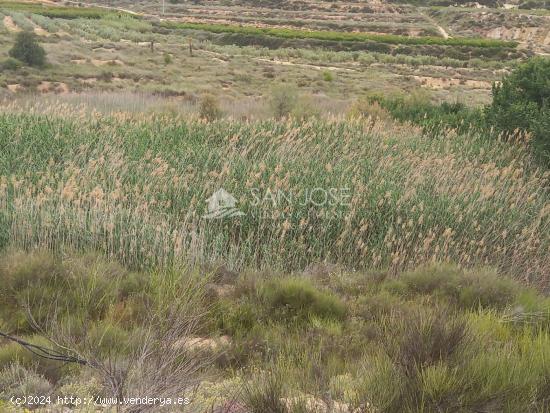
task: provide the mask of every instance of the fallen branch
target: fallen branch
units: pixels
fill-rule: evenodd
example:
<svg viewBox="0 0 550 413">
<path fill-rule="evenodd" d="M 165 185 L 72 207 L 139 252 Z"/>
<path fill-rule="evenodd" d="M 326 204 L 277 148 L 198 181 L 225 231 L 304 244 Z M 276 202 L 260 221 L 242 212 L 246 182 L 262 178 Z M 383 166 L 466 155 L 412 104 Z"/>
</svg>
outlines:
<svg viewBox="0 0 550 413">
<path fill-rule="evenodd" d="M 53 349 L 48 348 L 30 343 L 26 341 L 13 336 L 7 334 L 0 331 L 0 336 L 6 339 L 14 342 L 20 345 L 32 353 L 39 357 L 46 359 L 69 363 L 74 363 L 82 365 L 89 365 L 88 361 L 77 357 L 68 355 Z"/>
</svg>

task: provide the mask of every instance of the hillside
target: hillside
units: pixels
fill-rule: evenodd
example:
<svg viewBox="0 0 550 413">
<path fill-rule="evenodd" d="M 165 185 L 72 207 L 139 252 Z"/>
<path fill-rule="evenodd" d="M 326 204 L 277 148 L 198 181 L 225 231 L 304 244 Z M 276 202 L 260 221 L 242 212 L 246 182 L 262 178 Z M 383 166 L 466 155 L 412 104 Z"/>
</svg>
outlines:
<svg viewBox="0 0 550 413">
<path fill-rule="evenodd" d="M 308 11 L 296 12 L 294 2 L 282 8 L 253 7 L 249 4 L 203 5 L 193 3 L 167 4 L 162 17 L 156 3 L 141 2 L 129 4 L 122 2 L 112 5 L 121 9 L 131 8 L 134 14 L 101 8 L 63 7 L 50 3 L 46 5 L 18 4 L 4 0 L 0 5 L 2 16 L 2 53 L 6 53 L 16 32 L 23 29 L 35 30 L 49 55 L 49 66 L 39 71 L 31 69 L 19 74 L 4 70 L 0 76 L 0 83 L 9 93 L 34 91 L 63 93 L 89 91 L 131 91 L 187 97 L 191 99 L 204 93 L 213 93 L 230 106 L 255 105 L 264 100 L 270 85 L 286 82 L 298 85 L 302 93 L 323 101 L 323 106 L 336 113 L 358 94 L 375 92 L 399 94 L 417 88 L 425 90 L 434 101 L 453 101 L 458 99 L 469 104 L 488 103 L 491 82 L 498 80 L 522 58 L 545 50 L 545 40 L 528 45 L 514 35 L 498 40 L 495 32 L 471 32 L 448 23 L 450 13 L 459 13 L 450 7 L 448 13 L 403 5 L 380 5 L 360 8 L 351 4 L 304 3 Z M 548 30 L 548 17 L 534 15 L 532 24 L 542 31 L 537 36 L 543 39 Z M 524 16 L 506 12 L 507 26 L 525 27 Z M 478 16 L 461 12 L 459 22 L 477 22 Z"/>
</svg>

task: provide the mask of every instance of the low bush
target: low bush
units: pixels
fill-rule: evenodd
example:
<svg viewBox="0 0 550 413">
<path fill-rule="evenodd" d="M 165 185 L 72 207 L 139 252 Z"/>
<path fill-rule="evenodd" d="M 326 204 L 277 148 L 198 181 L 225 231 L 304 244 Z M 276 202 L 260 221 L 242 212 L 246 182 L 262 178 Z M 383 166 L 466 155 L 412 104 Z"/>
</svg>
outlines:
<svg viewBox="0 0 550 413">
<path fill-rule="evenodd" d="M 332 72 L 327 70 L 325 71 L 323 71 L 322 77 L 323 75 L 323 80 L 327 82 L 330 82 L 334 80 L 334 76 Z"/>
<path fill-rule="evenodd" d="M 320 269 L 310 268 L 307 276 L 273 277 L 272 272 L 232 274 L 202 281 L 202 272 L 151 270 L 135 273 L 93 254 L 57 257 L 40 252 L 28 253 L 9 252 L 0 257 L 0 276 L 7 286 L 0 301 L 3 322 L 19 308 L 11 295 L 19 293 L 29 297 L 30 310 L 49 336 L 93 363 L 93 369 L 39 358 L 20 346 L 4 340 L 0 341 L 0 400 L 23 389 L 74 395 L 132 395 L 148 389 L 162 396 L 187 391 L 202 379 L 201 371 L 220 373 L 213 384 L 219 394 L 207 390 L 210 412 L 217 397 L 226 405 L 238 406 L 253 412 L 277 412 L 290 413 L 318 411 L 377 411 L 382 413 L 453 412 L 483 411 L 513 413 L 524 410 L 545 411 L 549 408 L 550 370 L 550 324 L 537 318 L 550 309 L 550 299 L 486 269 L 465 270 L 453 265 L 432 265 L 392 278 L 386 271 L 366 274 L 332 271 L 320 276 Z M 224 334 L 224 349 L 209 347 L 206 360 L 198 350 L 187 351 L 188 338 L 205 343 Z M 21 338 L 52 349 L 55 345 L 42 336 L 19 333 Z M 223 389 L 221 377 L 231 377 L 232 394 Z M 205 304 L 206 284 L 214 289 Z"/>
<path fill-rule="evenodd" d="M 390 291 L 407 296 L 425 295 L 441 299 L 446 302 L 464 309 L 489 308 L 502 309 L 514 303 L 523 289 L 516 281 L 498 275 L 494 271 L 487 269 L 479 269 L 467 271 L 454 266 L 444 265 L 422 267 L 412 272 L 405 273 L 397 280 L 388 282 L 385 287 Z"/>
<path fill-rule="evenodd" d="M 464 133 L 478 131 L 484 131 L 485 127 L 482 111 L 478 109 L 472 109 L 459 102 L 451 103 L 444 102 L 440 104 L 433 104 L 425 93 L 415 92 L 408 96 L 386 97 L 373 95 L 366 100 L 371 103 L 376 102 L 384 109 L 388 111 L 394 119 L 404 122 L 411 122 L 417 124 L 422 127 L 425 134 L 433 136 L 438 136 L 444 133 L 449 129 L 453 129 L 459 133 Z"/>
<path fill-rule="evenodd" d="M 459 296 L 459 303 L 464 308 L 477 308 L 475 307 L 488 308 L 503 309 L 515 302 L 522 287 L 516 282 L 510 279 L 499 276 L 495 271 L 479 269 L 466 273 L 464 281 Z"/>
<path fill-rule="evenodd" d="M 306 321 L 312 316 L 323 318 L 340 320 L 345 317 L 347 310 L 345 304 L 333 294 L 318 290 L 312 283 L 305 279 L 295 278 L 284 278 L 266 282 L 261 288 L 260 292 L 263 303 L 266 305 L 269 317 L 275 319 L 282 319 L 288 321 Z"/>
<path fill-rule="evenodd" d="M 14 71 L 19 69 L 22 65 L 20 61 L 16 59 L 12 58 L 9 58 L 0 63 L 0 71 Z"/>
<path fill-rule="evenodd" d="M 249 300 L 245 299 L 234 301 L 222 300 L 214 304 L 210 315 L 214 320 L 214 325 L 223 332 L 235 336 L 240 336 L 245 335 L 255 327 L 259 317 L 257 305 Z"/>
<path fill-rule="evenodd" d="M 391 118 L 390 112 L 384 108 L 382 106 L 378 101 L 372 101 L 368 99 L 359 99 L 353 103 L 348 111 L 348 115 L 350 118 L 369 117 L 375 120 L 387 120 Z"/>
</svg>

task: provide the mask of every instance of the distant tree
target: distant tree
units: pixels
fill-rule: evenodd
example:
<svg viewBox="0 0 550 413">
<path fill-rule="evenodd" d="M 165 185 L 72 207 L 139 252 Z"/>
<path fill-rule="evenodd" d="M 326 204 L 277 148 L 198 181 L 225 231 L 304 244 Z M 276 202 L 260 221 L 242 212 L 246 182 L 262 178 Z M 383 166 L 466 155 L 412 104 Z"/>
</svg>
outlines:
<svg viewBox="0 0 550 413">
<path fill-rule="evenodd" d="M 286 85 L 281 85 L 274 88 L 270 100 L 270 105 L 273 115 L 277 118 L 283 118 L 289 116 L 295 108 L 297 99 L 297 94 L 294 88 L 290 86 Z"/>
<path fill-rule="evenodd" d="M 27 31 L 18 33 L 13 47 L 9 52 L 10 56 L 30 66 L 39 67 L 43 66 L 45 62 L 46 53 L 44 49 L 40 46 L 34 33 Z"/>
<path fill-rule="evenodd" d="M 510 138 L 520 133 L 531 133 L 534 153 L 548 165 L 550 165 L 550 58 L 537 57 L 530 60 L 517 68 L 499 84 L 494 84 L 492 90 L 493 102 L 485 108 L 485 117 L 489 126 L 503 137 Z"/>
<path fill-rule="evenodd" d="M 223 112 L 220 107 L 218 100 L 213 96 L 208 94 L 203 96 L 200 102 L 199 109 L 199 116 L 203 119 L 208 121 L 212 121 L 217 119 L 223 116 Z"/>
</svg>

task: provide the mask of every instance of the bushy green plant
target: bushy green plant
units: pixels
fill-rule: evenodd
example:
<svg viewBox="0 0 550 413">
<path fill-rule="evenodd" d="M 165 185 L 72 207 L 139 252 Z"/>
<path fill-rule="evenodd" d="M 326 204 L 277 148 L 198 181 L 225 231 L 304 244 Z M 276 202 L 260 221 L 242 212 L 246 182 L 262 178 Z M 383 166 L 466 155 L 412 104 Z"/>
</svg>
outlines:
<svg viewBox="0 0 550 413">
<path fill-rule="evenodd" d="M 257 304 L 245 299 L 235 302 L 231 302 L 228 300 L 221 300 L 213 307 L 211 313 L 215 320 L 215 325 L 223 331 L 232 335 L 239 336 L 247 333 L 254 327 L 258 320 L 259 314 Z"/>
<path fill-rule="evenodd" d="M 519 66 L 508 76 L 503 79 L 501 83 L 494 84 L 492 90 L 493 102 L 485 108 L 485 117 L 488 124 L 499 134 L 509 139 L 521 133 L 532 133 L 532 147 L 536 156 L 545 164 L 550 167 L 550 58 L 536 57 Z"/>
<path fill-rule="evenodd" d="M 313 316 L 332 319 L 343 319 L 347 310 L 345 304 L 333 294 L 319 290 L 309 281 L 305 279 L 295 278 L 284 278 L 267 282 L 261 289 L 261 294 L 263 302 L 267 305 L 268 311 L 268 316 L 275 319 L 280 318 L 290 321 L 304 321 Z"/>
<path fill-rule="evenodd" d="M 474 309 L 478 307 L 501 309 L 513 303 L 522 290 L 521 286 L 513 280 L 498 275 L 495 271 L 487 269 L 479 269 L 467 271 L 451 265 L 437 265 L 433 266 L 422 267 L 414 271 L 403 274 L 399 280 L 388 282 L 385 287 L 390 291 L 405 295 L 414 296 L 420 294 L 442 299 L 448 303 L 464 308 Z"/>
<path fill-rule="evenodd" d="M 37 14 L 32 14 L 30 17 L 34 23 L 35 23 L 44 29 L 51 33 L 53 33 L 57 32 L 60 28 L 62 24 L 63 23 L 60 24 L 55 20 L 49 17 L 44 16 Z"/>
<path fill-rule="evenodd" d="M 522 288 L 518 283 L 512 280 L 498 275 L 495 271 L 489 270 L 479 269 L 466 274 L 459 296 L 460 305 L 464 308 L 473 308 L 477 307 L 502 309 L 514 302 Z"/>
<path fill-rule="evenodd" d="M 17 34 L 14 46 L 12 48 L 9 52 L 10 56 L 21 61 L 30 66 L 39 67 L 44 66 L 46 59 L 46 51 L 40 46 L 34 33 L 28 31 L 24 31 Z"/>
<path fill-rule="evenodd" d="M 394 118 L 400 121 L 407 121 L 420 125 L 423 129 L 424 133 L 430 136 L 438 136 L 445 132 L 449 129 L 453 129 L 460 133 L 475 132 L 484 130 L 485 125 L 481 110 L 470 108 L 459 102 L 450 103 L 446 102 L 439 104 L 432 104 L 429 95 L 425 91 L 417 90 L 406 96 L 400 96 L 386 97 L 374 95 L 367 98 L 365 101 L 371 104 L 374 102 L 378 103 L 383 109 L 388 111 Z"/>
<path fill-rule="evenodd" d="M 16 59 L 12 58 L 9 58 L 5 60 L 0 64 L 0 71 L 14 71 L 18 69 L 22 66 L 20 61 Z"/>
<path fill-rule="evenodd" d="M 332 72 L 328 70 L 324 70 L 322 76 L 323 74 L 323 80 L 327 82 L 330 82 L 334 80 L 334 76 Z"/>
</svg>

